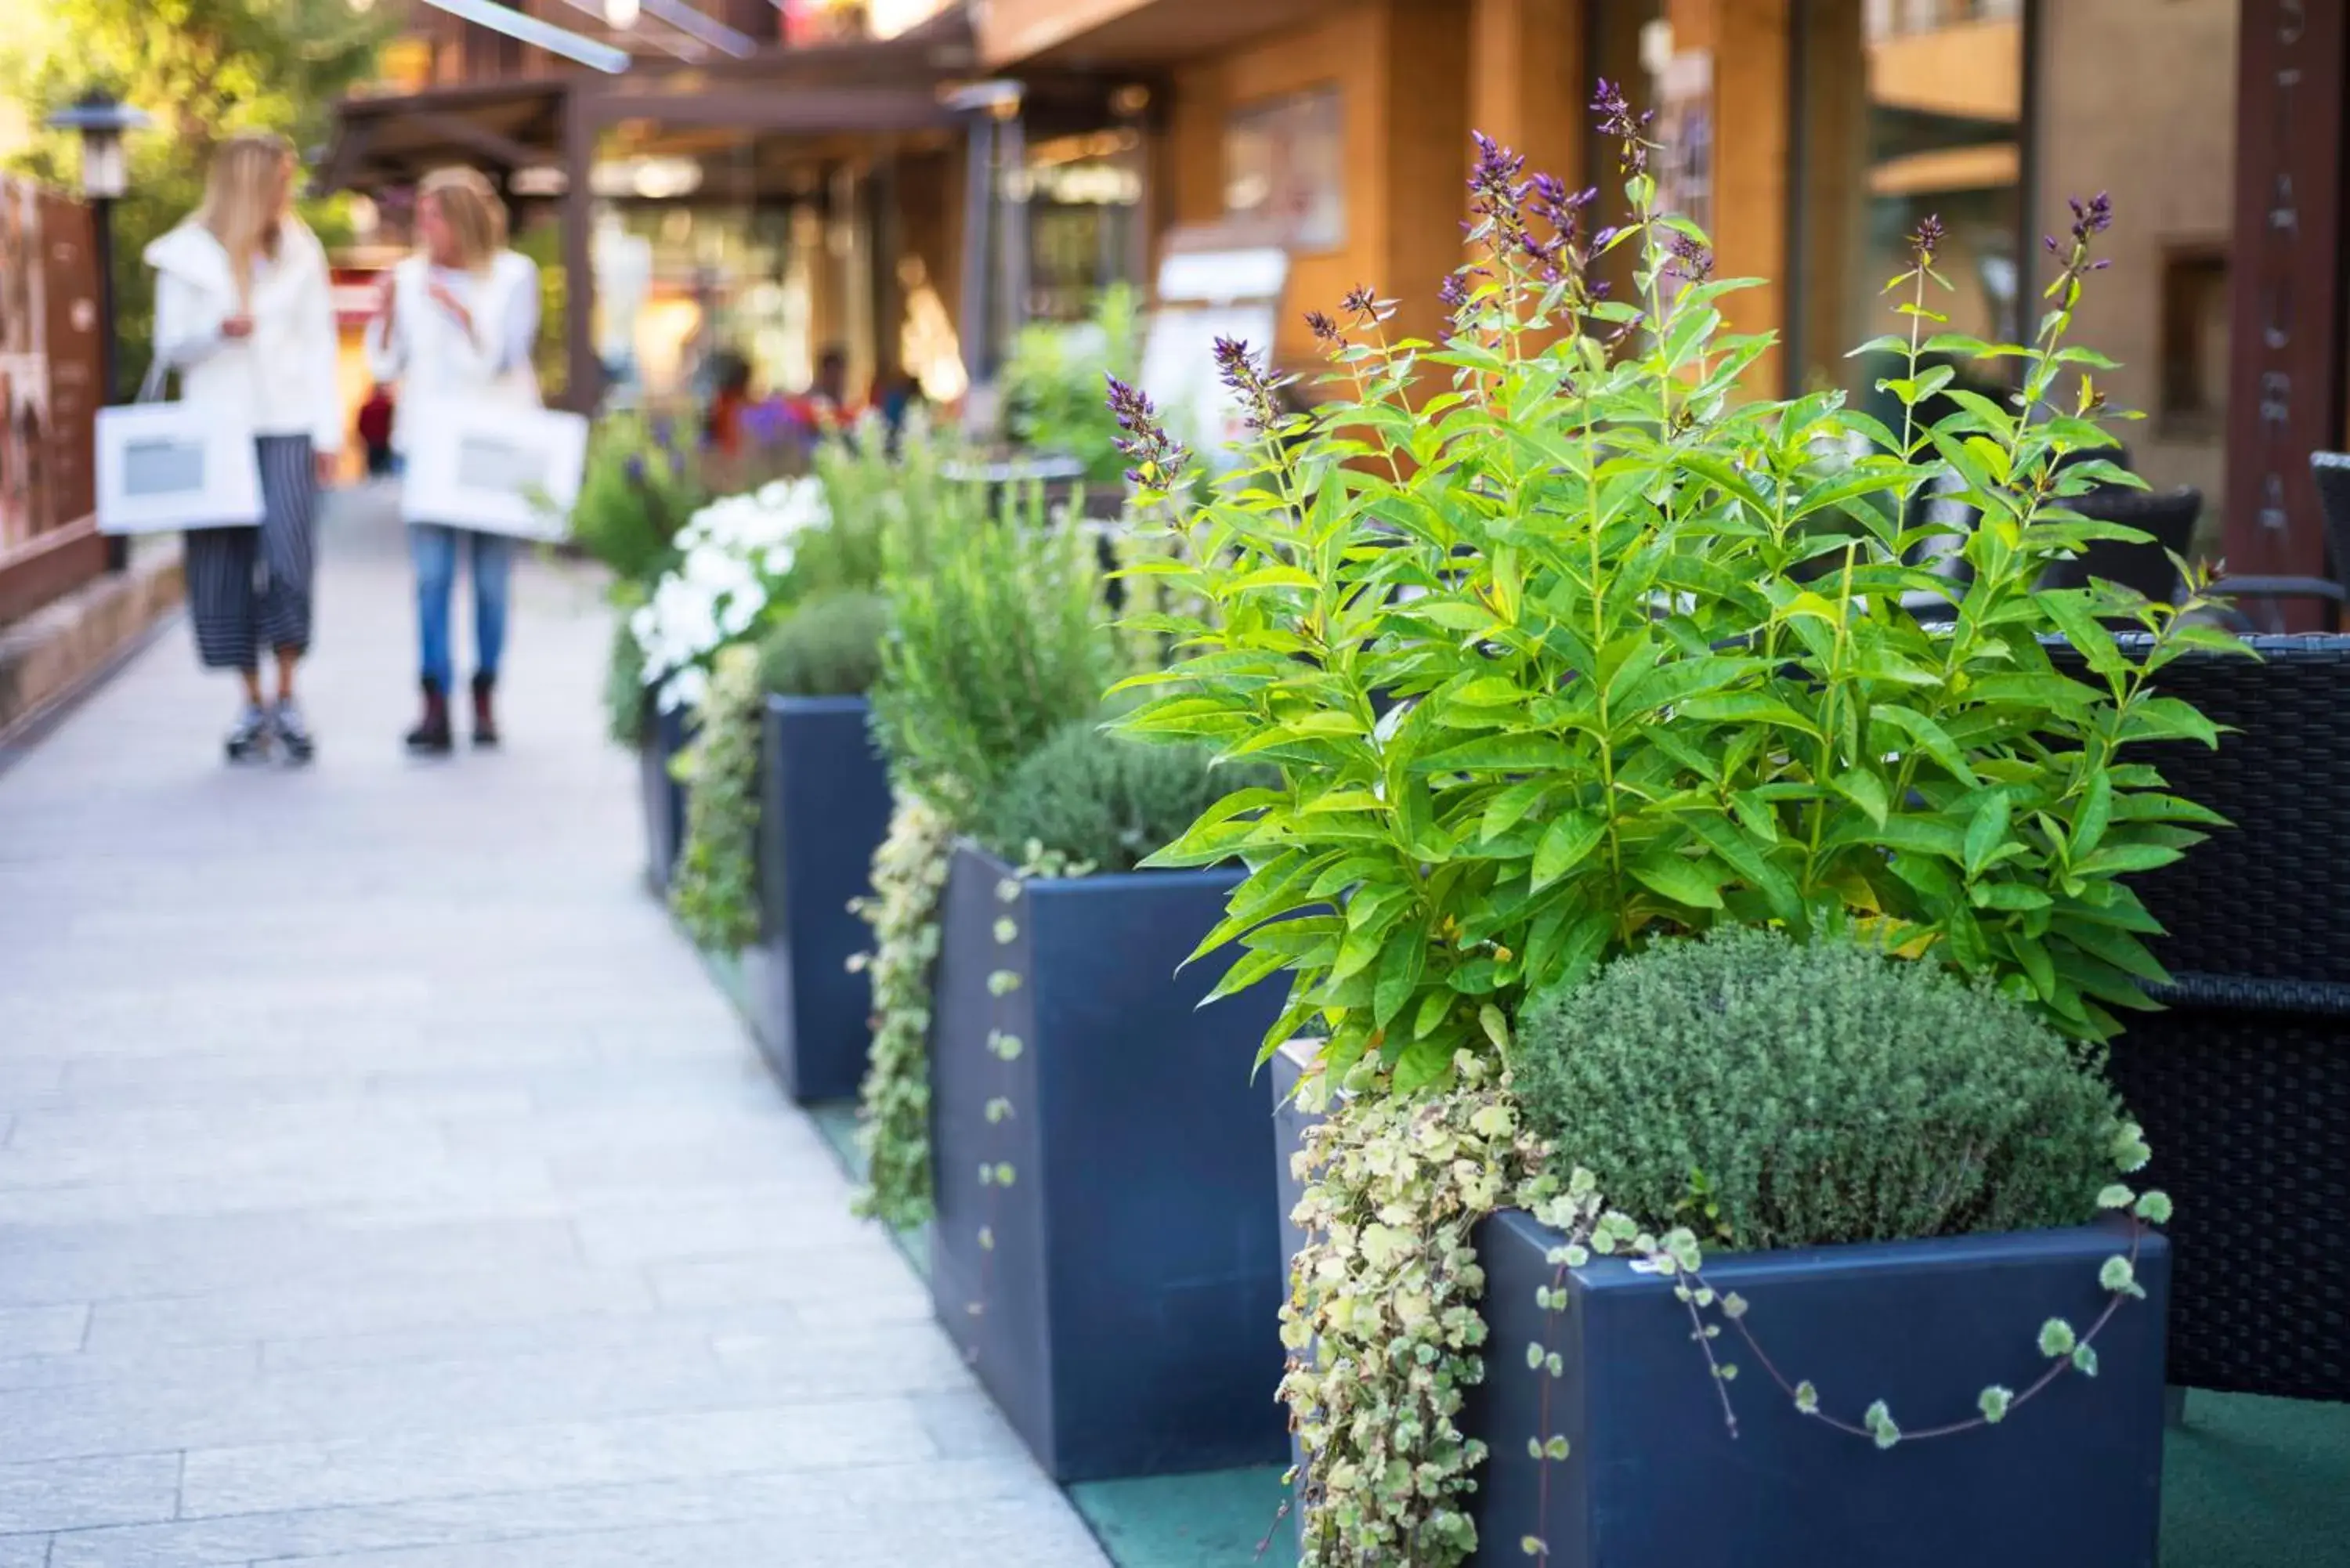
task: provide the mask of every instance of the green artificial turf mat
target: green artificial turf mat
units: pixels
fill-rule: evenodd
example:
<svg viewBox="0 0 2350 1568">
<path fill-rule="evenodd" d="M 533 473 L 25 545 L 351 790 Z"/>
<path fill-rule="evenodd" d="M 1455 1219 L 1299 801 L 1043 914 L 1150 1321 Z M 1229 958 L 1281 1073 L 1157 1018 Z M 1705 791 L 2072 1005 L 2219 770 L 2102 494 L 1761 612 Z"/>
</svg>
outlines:
<svg viewBox="0 0 2350 1568">
<path fill-rule="evenodd" d="M 2190 1396 L 2187 1425 L 2166 1433 L 2162 1568 L 2341 1568 L 2350 1562 L 2350 1406 L 2198 1392 Z M 1288 1521 L 1262 1559 L 1256 1554 L 1282 1501 L 1279 1466 L 1080 1485 L 1070 1494 L 1118 1568 L 1292 1568 L 1295 1560 Z"/>
<path fill-rule="evenodd" d="M 1284 1568 L 1295 1561 L 1289 1521 L 1281 1519 L 1273 1546 L 1259 1559 L 1257 1547 L 1274 1529 L 1284 1490 L 1280 1482 L 1284 1468 L 1274 1466 L 1165 1477 L 1079 1484 L 1069 1489 L 1072 1500 L 1119 1568 Z"/>
<path fill-rule="evenodd" d="M 2186 1425 L 2166 1433 L 2163 1568 L 2335 1568 L 2350 1560 L 2350 1406 L 2199 1392 L 2190 1395 Z"/>
</svg>

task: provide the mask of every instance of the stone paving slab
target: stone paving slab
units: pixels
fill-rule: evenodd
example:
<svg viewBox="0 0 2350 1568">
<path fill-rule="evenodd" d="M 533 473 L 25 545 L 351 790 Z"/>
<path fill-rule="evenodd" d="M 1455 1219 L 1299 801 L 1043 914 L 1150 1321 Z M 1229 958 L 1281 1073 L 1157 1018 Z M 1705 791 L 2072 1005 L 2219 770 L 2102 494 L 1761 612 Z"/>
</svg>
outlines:
<svg viewBox="0 0 2350 1568">
<path fill-rule="evenodd" d="M 598 694 L 608 623 L 589 574 L 544 560 L 518 571 L 503 753 L 415 763 L 396 743 L 411 715 L 410 580 L 381 495 L 340 498 L 330 514 L 307 702 L 321 753 L 310 770 L 227 770 L 217 758 L 233 690 L 199 673 L 179 628 L 0 776 L 0 1568 L 619 1568 L 1100 1567 L 1099 1548 L 975 1386 L 887 1238 L 847 1217 L 846 1186 L 815 1127 L 785 1106 L 703 968 L 642 891 L 633 762 L 602 742 Z"/>
</svg>

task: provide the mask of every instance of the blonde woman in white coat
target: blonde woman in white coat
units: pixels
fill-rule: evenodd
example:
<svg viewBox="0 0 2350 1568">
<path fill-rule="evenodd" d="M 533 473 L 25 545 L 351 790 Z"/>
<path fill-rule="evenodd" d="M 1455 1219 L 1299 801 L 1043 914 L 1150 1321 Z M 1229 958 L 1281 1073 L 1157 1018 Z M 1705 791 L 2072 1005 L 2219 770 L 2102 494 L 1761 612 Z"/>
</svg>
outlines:
<svg viewBox="0 0 2350 1568">
<path fill-rule="evenodd" d="M 378 379 L 400 381 L 391 444 L 403 453 L 408 411 L 433 400 L 485 396 L 536 403 L 537 394 L 529 358 L 538 322 L 537 275 L 529 260 L 505 249 L 503 205 L 486 179 L 474 170 L 456 169 L 433 172 L 421 185 L 416 212 L 420 253 L 399 263 L 383 286 L 368 344 Z M 460 548 L 470 553 L 473 583 L 476 663 L 472 681 L 473 744 L 494 745 L 498 739 L 493 701 L 505 636 L 512 541 L 499 535 L 415 522 L 410 527 L 416 573 L 422 717 L 404 741 L 413 753 L 442 755 L 454 746 L 448 705 L 455 675 L 450 605 Z"/>
<path fill-rule="evenodd" d="M 179 371 L 183 400 L 236 412 L 255 433 L 265 512 L 259 526 L 191 530 L 185 537 L 184 576 L 200 659 L 207 668 L 237 670 L 244 680 L 245 705 L 224 747 L 232 761 L 265 757 L 276 744 L 294 762 L 308 761 L 315 744 L 294 692 L 296 667 L 311 644 L 317 493 L 329 480 L 342 441 L 330 274 L 324 248 L 291 212 L 296 164 L 290 144 L 275 135 L 240 135 L 223 143 L 212 155 L 204 200 L 195 214 L 149 245 L 143 257 L 156 271 L 154 350 L 160 367 Z M 264 647 L 275 655 L 275 703 L 265 702 L 259 666 Z"/>
</svg>

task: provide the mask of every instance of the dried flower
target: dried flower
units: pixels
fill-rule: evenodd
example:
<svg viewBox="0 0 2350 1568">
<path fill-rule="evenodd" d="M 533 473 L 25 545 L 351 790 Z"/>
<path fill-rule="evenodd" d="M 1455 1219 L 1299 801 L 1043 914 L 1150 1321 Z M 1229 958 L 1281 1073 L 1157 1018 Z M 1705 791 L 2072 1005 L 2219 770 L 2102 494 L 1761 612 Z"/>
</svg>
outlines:
<svg viewBox="0 0 2350 1568">
<path fill-rule="evenodd" d="M 1318 341 L 1334 346 L 1343 342 L 1343 335 L 1336 321 L 1325 312 L 1314 310 L 1306 313 L 1305 319 L 1312 334 Z"/>
</svg>

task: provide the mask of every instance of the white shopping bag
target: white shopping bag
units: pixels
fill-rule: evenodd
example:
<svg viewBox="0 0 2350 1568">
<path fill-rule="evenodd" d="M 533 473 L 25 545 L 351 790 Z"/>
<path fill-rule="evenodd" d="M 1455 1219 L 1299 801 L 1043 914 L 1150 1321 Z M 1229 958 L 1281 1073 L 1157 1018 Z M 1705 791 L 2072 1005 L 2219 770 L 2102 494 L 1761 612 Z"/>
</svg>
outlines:
<svg viewBox="0 0 2350 1568">
<path fill-rule="evenodd" d="M 243 421 L 205 405 L 152 400 L 162 381 L 160 367 L 150 371 L 136 404 L 101 409 L 95 421 L 97 518 L 100 533 L 120 535 L 258 524 L 264 510 L 257 451 L 252 431 Z"/>
<path fill-rule="evenodd" d="M 409 523 L 439 524 L 556 543 L 568 536 L 569 514 L 581 488 L 588 425 L 585 417 L 494 398 L 419 398 L 400 411 L 407 440 L 400 514 Z"/>
</svg>

